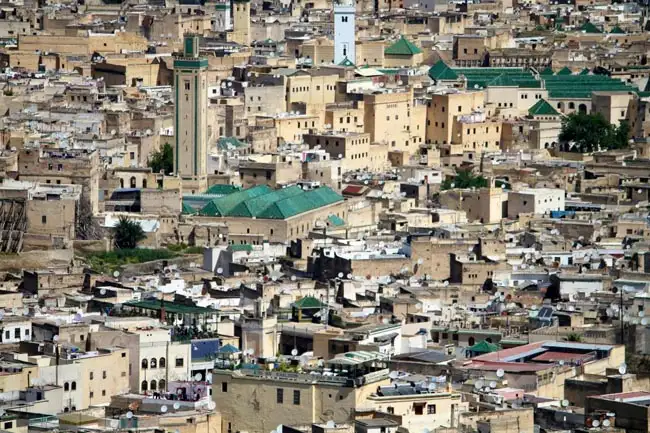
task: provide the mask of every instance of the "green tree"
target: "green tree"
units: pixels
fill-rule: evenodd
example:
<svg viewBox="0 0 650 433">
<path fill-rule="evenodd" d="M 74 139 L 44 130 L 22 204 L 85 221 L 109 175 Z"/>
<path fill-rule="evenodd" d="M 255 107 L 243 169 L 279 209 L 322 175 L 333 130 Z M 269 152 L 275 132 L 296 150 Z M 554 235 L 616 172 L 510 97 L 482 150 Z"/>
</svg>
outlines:
<svg viewBox="0 0 650 433">
<path fill-rule="evenodd" d="M 152 153 L 147 165 L 151 168 L 154 173 L 158 173 L 162 170 L 165 174 L 169 174 L 173 172 L 174 168 L 174 159 L 172 146 L 168 143 L 165 143 L 162 148 Z"/>
<path fill-rule="evenodd" d="M 576 333 L 572 333 L 568 335 L 566 339 L 571 342 L 580 342 L 582 341 L 582 337 L 580 334 Z"/>
<path fill-rule="evenodd" d="M 628 145 L 628 139 L 630 132 L 630 127 L 626 121 L 622 121 L 618 127 L 611 124 L 599 113 L 590 114 L 584 113 L 573 113 L 562 119 L 562 128 L 559 137 L 564 149 L 573 152 L 585 153 L 605 150 L 626 148 Z"/>
<path fill-rule="evenodd" d="M 146 236 L 139 222 L 132 220 L 125 216 L 120 216 L 117 224 L 114 228 L 114 247 L 120 249 L 134 249 L 140 241 L 146 238 Z"/>
<path fill-rule="evenodd" d="M 475 175 L 470 171 L 461 171 L 452 179 L 447 179 L 442 183 L 441 188 L 442 190 L 446 190 L 454 188 L 480 188 L 487 187 L 488 183 L 487 179 L 480 175 Z"/>
</svg>

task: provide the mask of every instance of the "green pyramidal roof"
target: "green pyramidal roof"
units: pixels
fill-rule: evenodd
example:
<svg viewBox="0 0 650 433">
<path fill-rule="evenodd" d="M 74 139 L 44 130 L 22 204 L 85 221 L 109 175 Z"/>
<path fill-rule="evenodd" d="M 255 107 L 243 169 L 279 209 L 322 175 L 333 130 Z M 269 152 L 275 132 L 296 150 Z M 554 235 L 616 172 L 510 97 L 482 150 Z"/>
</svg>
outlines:
<svg viewBox="0 0 650 433">
<path fill-rule="evenodd" d="M 566 76 L 571 75 L 574 73 L 566 66 L 560 70 L 556 73 L 556 75 L 561 76 Z"/>
<path fill-rule="evenodd" d="M 541 74 L 539 75 L 544 76 L 550 76 L 554 75 L 553 69 L 551 67 L 547 67 L 539 73 Z"/>
<path fill-rule="evenodd" d="M 556 109 L 551 106 L 545 99 L 541 99 L 531 107 L 528 111 L 529 115 L 534 116 L 555 116 L 559 115 Z"/>
<path fill-rule="evenodd" d="M 584 68 L 578 75 L 583 75 L 581 76 L 588 75 L 589 75 L 590 71 L 588 68 Z"/>
<path fill-rule="evenodd" d="M 455 71 L 449 67 L 444 61 L 440 60 L 429 69 L 428 73 L 431 78 L 435 80 L 455 80 L 459 78 Z"/>
<path fill-rule="evenodd" d="M 602 33 L 600 29 L 597 28 L 594 24 L 590 22 L 585 22 L 580 28 L 580 30 L 585 32 L 586 33 L 597 34 Z"/>
<path fill-rule="evenodd" d="M 346 57 L 338 64 L 338 66 L 351 67 L 355 67 L 355 64 Z"/>
<path fill-rule="evenodd" d="M 295 307 L 299 309 L 312 309 L 321 308 L 323 304 L 318 300 L 315 298 L 311 296 L 306 296 L 294 302 L 294 307 Z"/>
<path fill-rule="evenodd" d="M 399 37 L 401 38 L 389 47 L 385 49 L 385 55 L 394 55 L 411 56 L 417 54 L 422 53 L 422 50 L 409 41 L 403 36 Z"/>
<path fill-rule="evenodd" d="M 615 27 L 611 29 L 610 34 L 626 34 L 626 32 L 617 25 Z"/>
<path fill-rule="evenodd" d="M 498 345 L 490 343 L 485 340 L 482 341 L 472 346 L 467 348 L 468 351 L 476 353 L 490 353 L 498 351 L 500 349 Z"/>
</svg>

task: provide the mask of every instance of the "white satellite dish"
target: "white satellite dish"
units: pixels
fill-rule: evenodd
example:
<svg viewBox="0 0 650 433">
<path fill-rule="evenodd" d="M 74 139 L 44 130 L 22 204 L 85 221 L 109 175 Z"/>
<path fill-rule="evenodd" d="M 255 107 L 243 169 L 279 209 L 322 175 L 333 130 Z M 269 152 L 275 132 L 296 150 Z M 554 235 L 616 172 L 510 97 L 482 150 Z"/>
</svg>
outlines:
<svg viewBox="0 0 650 433">
<path fill-rule="evenodd" d="M 196 375 L 195 373 L 194 380 L 197 381 L 201 381 L 202 379 L 202 374 L 198 373 Z"/>
<path fill-rule="evenodd" d="M 504 376 L 505 372 L 503 369 L 498 369 L 496 372 L 497 377 L 502 378 Z"/>
<path fill-rule="evenodd" d="M 134 415 L 133 412 L 129 411 L 126 414 L 126 418 L 128 419 L 132 419 Z"/>
<path fill-rule="evenodd" d="M 293 356 L 297 356 L 298 354 L 298 350 L 294 348 L 293 350 L 292 348 L 291 355 Z"/>
<path fill-rule="evenodd" d="M 395 378 L 396 380 L 399 375 L 400 374 L 396 371 L 391 371 L 389 374 L 389 378 L 393 379 L 394 380 Z"/>
<path fill-rule="evenodd" d="M 484 387 L 484 383 L 483 381 L 479 379 L 474 384 L 474 388 L 476 389 L 480 389 Z"/>
<path fill-rule="evenodd" d="M 168 411 L 168 407 L 165 405 L 164 405 L 160 407 L 160 412 L 162 413 L 166 413 Z"/>
<path fill-rule="evenodd" d="M 217 274 L 221 274 L 223 273 L 223 269 L 220 267 L 216 269 L 217 273 Z"/>
<path fill-rule="evenodd" d="M 641 318 L 643 318 L 645 314 L 644 315 L 644 311 L 639 311 L 638 313 L 638 317 Z"/>
<path fill-rule="evenodd" d="M 489 387 L 493 389 L 497 387 L 497 385 L 496 381 L 492 381 L 489 383 Z"/>
<path fill-rule="evenodd" d="M 627 365 L 624 363 L 623 363 L 619 366 L 618 370 L 621 375 L 625 375 L 627 371 Z"/>
<path fill-rule="evenodd" d="M 431 392 L 433 392 L 437 389 L 437 385 L 434 383 L 430 383 L 428 386 L 428 390 Z"/>
<path fill-rule="evenodd" d="M 103 288 L 101 289 L 100 290 L 100 295 L 104 295 L 106 294 L 106 290 L 107 289 Z"/>
<path fill-rule="evenodd" d="M 611 423 L 608 419 L 604 419 L 606 420 L 603 420 L 602 424 L 604 427 L 608 427 L 612 424 Z"/>
<path fill-rule="evenodd" d="M 113 275 L 116 279 L 117 278 L 120 276 L 120 272 L 117 270 L 116 269 L 113 273 Z"/>
<path fill-rule="evenodd" d="M 297 279 L 298 278 L 294 275 L 291 276 L 291 281 L 296 281 Z"/>
<path fill-rule="evenodd" d="M 346 279 L 352 279 L 353 275 L 350 273 L 348 273 L 346 277 L 348 278 Z"/>
<path fill-rule="evenodd" d="M 596 428 L 600 426 L 600 422 L 598 420 L 594 420 L 592 423 L 592 426 Z"/>
<path fill-rule="evenodd" d="M 174 410 L 176 410 L 180 409 L 180 404 L 179 402 L 175 402 L 173 405 Z"/>
<path fill-rule="evenodd" d="M 649 321 L 648 318 L 645 317 L 641 319 L 641 325 L 645 326 L 648 325 Z"/>
<path fill-rule="evenodd" d="M 569 401 L 565 399 L 561 401 L 562 408 L 563 407 L 568 407 L 569 405 Z"/>
<path fill-rule="evenodd" d="M 338 273 L 338 278 L 343 278 L 344 274 L 341 272 Z"/>
<path fill-rule="evenodd" d="M 216 403 L 213 401 L 209 401 L 208 404 L 208 409 L 213 410 L 216 408 Z"/>
</svg>

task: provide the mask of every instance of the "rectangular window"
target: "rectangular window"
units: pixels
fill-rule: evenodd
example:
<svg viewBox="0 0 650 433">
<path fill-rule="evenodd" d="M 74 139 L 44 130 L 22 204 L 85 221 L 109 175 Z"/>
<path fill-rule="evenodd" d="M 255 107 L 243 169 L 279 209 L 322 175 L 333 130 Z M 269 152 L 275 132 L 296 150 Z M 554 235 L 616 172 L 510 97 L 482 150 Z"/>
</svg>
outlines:
<svg viewBox="0 0 650 433">
<path fill-rule="evenodd" d="M 176 358 L 175 362 L 175 366 L 178 367 L 183 367 L 184 365 L 184 359 L 182 358 Z"/>
<path fill-rule="evenodd" d="M 92 399 L 94 397 L 94 393 L 92 390 L 89 394 L 89 397 Z"/>
<path fill-rule="evenodd" d="M 94 378 L 94 372 L 91 371 L 89 374 L 90 381 L 91 380 L 95 379 Z"/>
<path fill-rule="evenodd" d="M 190 90 L 190 81 L 188 80 L 184 80 L 184 89 L 186 90 Z"/>
<path fill-rule="evenodd" d="M 300 405 L 300 391 L 298 390 L 294 390 L 293 393 L 293 404 L 296 405 Z"/>
<path fill-rule="evenodd" d="M 105 371 L 103 371 L 102 375 L 103 379 L 106 379 L 107 377 L 107 372 Z"/>
<path fill-rule="evenodd" d="M 423 415 L 424 413 L 424 408 L 425 404 L 420 404 L 416 403 L 415 405 L 414 403 L 414 411 L 415 415 Z"/>
<path fill-rule="evenodd" d="M 226 393 L 227 391 L 228 393 L 228 383 L 226 382 L 222 382 L 221 386 L 222 392 Z"/>
<path fill-rule="evenodd" d="M 429 404 L 427 407 L 427 414 L 431 415 L 436 414 L 436 405 L 434 404 Z"/>
<path fill-rule="evenodd" d="M 47 222 L 47 216 L 43 215 L 41 218 L 42 224 L 46 224 Z"/>
<path fill-rule="evenodd" d="M 15 328 L 14 333 L 14 337 L 16 338 L 20 338 L 20 328 Z"/>
<path fill-rule="evenodd" d="M 276 393 L 276 403 L 281 404 L 283 403 L 283 389 L 281 388 L 277 388 Z"/>
</svg>

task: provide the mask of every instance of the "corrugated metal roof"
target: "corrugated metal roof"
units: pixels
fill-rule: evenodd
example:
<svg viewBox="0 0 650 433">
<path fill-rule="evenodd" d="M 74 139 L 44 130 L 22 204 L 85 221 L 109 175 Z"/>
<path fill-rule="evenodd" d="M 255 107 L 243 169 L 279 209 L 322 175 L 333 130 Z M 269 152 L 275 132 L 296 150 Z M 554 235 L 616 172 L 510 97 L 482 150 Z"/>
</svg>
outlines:
<svg viewBox="0 0 650 433">
<path fill-rule="evenodd" d="M 235 192 L 213 200 L 208 203 L 205 207 L 201 209 L 200 214 L 210 216 L 225 216 L 243 201 L 252 198 L 271 192 L 271 188 L 265 185 L 260 185 L 244 190 Z"/>
</svg>

